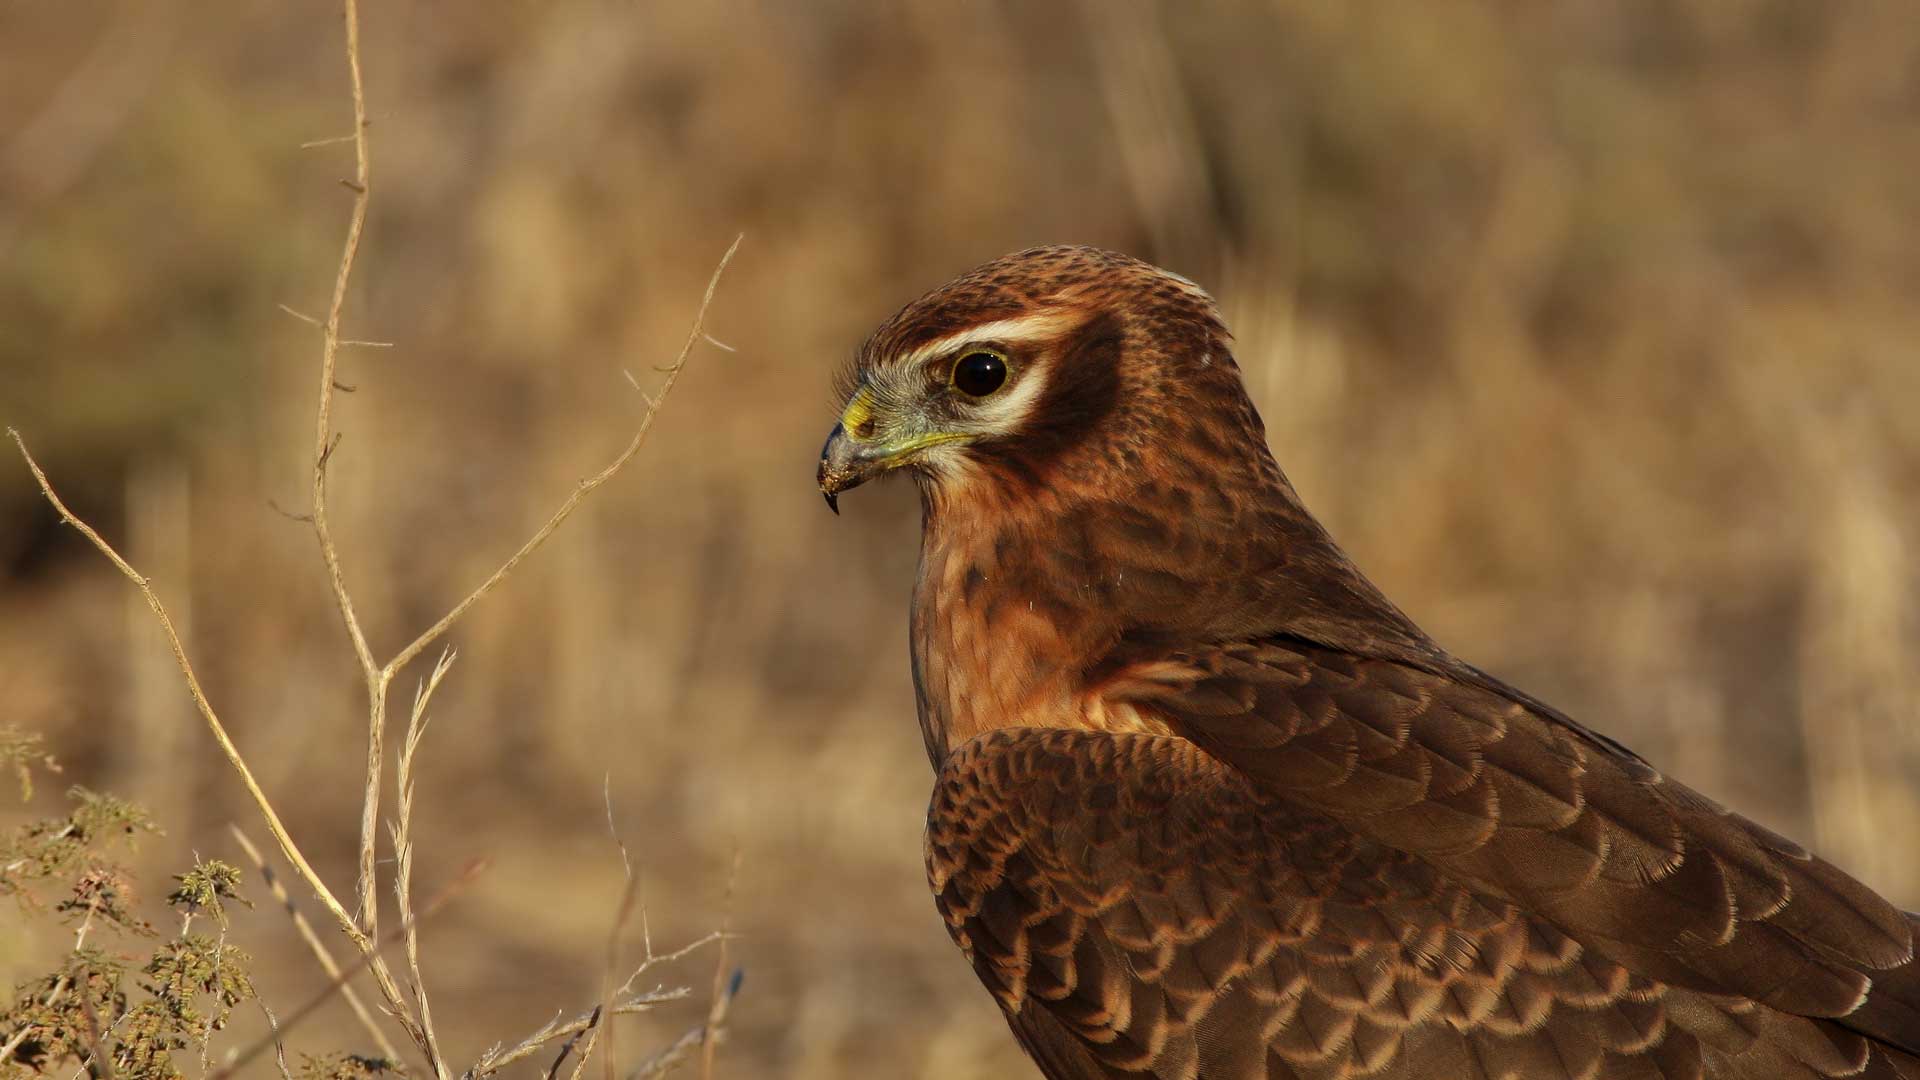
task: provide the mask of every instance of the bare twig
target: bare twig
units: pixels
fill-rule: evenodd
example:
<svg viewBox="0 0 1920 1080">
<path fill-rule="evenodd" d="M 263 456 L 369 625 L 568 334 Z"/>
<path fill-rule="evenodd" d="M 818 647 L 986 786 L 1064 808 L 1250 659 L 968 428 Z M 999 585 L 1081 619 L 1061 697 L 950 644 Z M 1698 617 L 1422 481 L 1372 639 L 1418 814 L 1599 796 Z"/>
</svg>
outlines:
<svg viewBox="0 0 1920 1080">
<path fill-rule="evenodd" d="M 311 483 L 312 521 L 331 589 L 358 660 L 369 695 L 368 788 L 363 803 L 357 895 L 358 924 L 368 938 L 377 935 L 378 909 L 374 863 L 378 838 L 379 788 L 383 770 L 385 688 L 380 679 L 380 671 L 355 613 L 329 523 L 326 485 L 328 464 L 335 441 L 331 417 L 336 384 L 335 372 L 341 339 L 340 326 L 348 289 L 364 230 L 370 196 L 366 106 L 360 60 L 357 0 L 343 0 L 346 48 L 354 116 L 355 193 L 328 310 L 321 324 L 322 344 Z"/>
<path fill-rule="evenodd" d="M 545 1080 L 556 1080 L 560 1069 L 584 1035 L 588 1039 L 588 1044 L 579 1066 L 584 1067 L 587 1054 L 591 1052 L 594 1038 L 603 1027 L 601 1020 L 606 1014 L 605 1005 L 597 1005 L 590 1014 L 591 1020 L 587 1028 L 567 1039 L 560 1048 L 554 1060 L 549 1066 L 544 1075 Z M 580 1070 L 578 1066 L 575 1071 L 576 1076 Z"/>
<path fill-rule="evenodd" d="M 630 1075 L 630 1080 L 652 1080 L 652 1078 L 665 1076 L 692 1058 L 694 1054 L 706 1041 L 707 1025 L 703 1023 L 690 1028 L 671 1044 L 643 1062 Z"/>
<path fill-rule="evenodd" d="M 129 579 L 139 588 L 159 621 L 194 702 L 222 752 L 240 778 L 283 853 L 302 878 L 364 950 L 367 943 L 338 899 L 334 896 L 297 846 L 211 705 L 168 614 L 148 579 L 136 571 L 96 530 L 74 514 L 58 496 L 16 429 L 8 428 L 8 435 L 12 438 L 45 497 L 63 521 L 81 533 Z"/>
<path fill-rule="evenodd" d="M 298 310 L 284 303 L 277 303 L 278 309 L 301 321 L 317 328 L 322 325 L 321 320 Z"/>
<path fill-rule="evenodd" d="M 568 517 L 588 494 L 615 476 L 638 452 L 650 431 L 661 405 L 683 371 L 693 346 L 701 338 L 705 318 L 723 274 L 744 238 L 737 235 L 713 271 L 687 337 L 656 394 L 652 397 L 636 431 L 626 448 L 606 467 L 579 483 L 545 524 L 469 595 L 401 651 L 386 665 L 389 676 L 403 668 L 437 640 L 475 604 L 486 596 L 530 554 L 541 546 Z"/>
<path fill-rule="evenodd" d="M 287 1062 L 284 1042 L 280 1035 L 278 1020 L 264 999 L 256 996 L 255 1001 L 267 1020 L 270 1033 L 272 1034 L 278 1070 L 284 1080 L 294 1080 Z M 389 1060 L 394 1060 L 390 1055 Z"/>
<path fill-rule="evenodd" d="M 577 1037 L 598 1023 L 602 1015 L 602 1008 L 598 1006 L 563 1023 L 557 1017 L 510 1049 L 493 1048 L 462 1076 L 462 1080 L 481 1080 L 533 1055 L 546 1045 L 557 1039 Z M 661 1005 L 685 1000 L 692 995 L 689 988 L 677 987 L 624 998 L 610 1012 L 616 1016 L 643 1013 Z"/>
<path fill-rule="evenodd" d="M 671 988 L 657 987 L 645 993 L 634 993 L 633 986 L 654 967 L 675 962 L 706 946 L 723 940 L 727 935 L 715 930 L 669 953 L 657 954 L 652 952 L 650 936 L 646 941 L 646 957 L 614 992 L 615 1002 L 610 1010 L 604 1011 L 616 1016 L 646 1011 L 656 1005 L 686 999 L 692 991 L 685 987 Z M 491 1049 L 463 1075 L 462 1080 L 480 1080 L 532 1055 L 548 1042 L 584 1032 L 597 1023 L 604 1008 L 597 1006 L 563 1025 L 556 1018 L 508 1050 L 502 1050 L 497 1046 Z M 645 905 L 639 905 L 644 925 Z"/>
<path fill-rule="evenodd" d="M 307 918 L 299 909 L 263 855 L 237 824 L 229 824 L 230 832 L 265 880 L 270 892 L 288 913 L 298 933 L 315 957 L 323 971 L 331 979 L 342 980 L 341 969 Z M 340 994 L 383 1056 L 389 1060 L 398 1061 L 400 1055 L 374 1017 L 357 991 L 349 983 L 341 982 Z"/>
<path fill-rule="evenodd" d="M 706 1021 L 689 1029 L 671 1044 L 643 1062 L 629 1076 L 629 1080 L 646 1080 L 667 1075 L 675 1069 L 691 1061 L 697 1053 L 706 1054 L 705 1048 L 716 1044 L 724 1035 L 724 1027 L 732 999 L 738 994 L 744 973 L 736 968 L 723 984 L 717 984 L 714 1002 Z"/>
</svg>

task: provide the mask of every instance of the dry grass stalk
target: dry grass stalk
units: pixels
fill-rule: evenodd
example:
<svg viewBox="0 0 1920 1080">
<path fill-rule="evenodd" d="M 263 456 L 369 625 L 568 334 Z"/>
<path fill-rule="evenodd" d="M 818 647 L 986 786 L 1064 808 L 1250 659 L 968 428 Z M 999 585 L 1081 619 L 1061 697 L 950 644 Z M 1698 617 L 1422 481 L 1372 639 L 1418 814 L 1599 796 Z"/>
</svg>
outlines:
<svg viewBox="0 0 1920 1080">
<path fill-rule="evenodd" d="M 451 667 L 456 654 L 451 648 L 444 650 L 430 675 L 416 690 L 397 771 L 397 815 L 390 825 L 391 839 L 396 858 L 394 890 L 399 914 L 405 927 L 404 939 L 411 986 L 431 1070 L 438 1076 L 446 1076 L 444 1058 L 432 1020 L 430 1006 L 420 965 L 417 922 L 412 916 L 412 872 L 414 848 L 410 834 L 414 789 L 414 761 L 428 721 L 427 708 L 433 694 Z"/>
</svg>

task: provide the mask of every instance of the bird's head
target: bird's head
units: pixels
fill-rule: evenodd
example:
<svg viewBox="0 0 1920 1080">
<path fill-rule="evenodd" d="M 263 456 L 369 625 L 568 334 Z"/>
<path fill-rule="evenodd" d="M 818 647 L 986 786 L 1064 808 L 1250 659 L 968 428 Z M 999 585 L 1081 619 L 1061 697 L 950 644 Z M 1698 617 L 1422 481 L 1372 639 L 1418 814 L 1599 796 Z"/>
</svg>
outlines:
<svg viewBox="0 0 1920 1080">
<path fill-rule="evenodd" d="M 1245 640 L 1281 633 L 1364 654 L 1431 662 L 1436 647 L 1358 572 L 1304 507 L 1273 458 L 1230 351 L 1230 338 L 1212 298 L 1190 281 L 1129 257 L 1083 247 L 1034 248 L 989 262 L 906 306 L 865 341 L 846 377 L 843 411 L 822 452 L 817 481 L 830 506 L 838 494 L 891 470 L 906 470 L 919 481 L 923 507 L 921 572 L 915 590 L 913 644 L 922 723 L 933 758 L 999 722 L 1070 723 L 1087 686 L 1177 641 Z"/>
<path fill-rule="evenodd" d="M 995 259 L 906 306 L 865 341 L 845 379 L 843 411 L 822 452 L 817 480 L 831 507 L 839 494 L 892 469 L 909 469 L 933 506 L 964 493 L 995 494 L 1016 502 L 1023 493 L 1058 489 L 1097 478 L 1105 485 L 1163 463 L 1150 458 L 1167 444 L 1264 454 L 1264 441 L 1229 352 L 1229 338 L 1210 296 L 1186 279 L 1126 256 L 1084 247 L 1042 247 Z M 1217 472 L 1222 462 L 1190 463 Z"/>
</svg>

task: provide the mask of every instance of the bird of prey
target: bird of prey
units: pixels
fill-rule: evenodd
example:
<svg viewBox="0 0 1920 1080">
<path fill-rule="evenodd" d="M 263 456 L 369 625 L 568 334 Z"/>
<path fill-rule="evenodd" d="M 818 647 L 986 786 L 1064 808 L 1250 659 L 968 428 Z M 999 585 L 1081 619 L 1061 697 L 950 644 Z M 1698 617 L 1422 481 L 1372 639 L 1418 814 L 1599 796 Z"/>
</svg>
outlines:
<svg viewBox="0 0 1920 1080">
<path fill-rule="evenodd" d="M 1514 1080 L 1791 1080 L 1837 1077 L 1920 1080 L 1920 966 L 1913 958 L 1917 919 L 1803 848 L 1666 777 L 1627 748 L 1442 650 L 1365 578 L 1308 512 L 1269 452 L 1216 305 L 1191 281 L 1125 256 L 1081 247 L 1042 247 L 999 258 L 906 306 L 859 349 L 817 476 L 826 500 L 893 468 L 911 472 L 921 493 L 924 538 L 909 625 L 919 718 L 936 776 L 925 841 L 930 882 L 946 925 L 1039 1069 L 1052 1078 Z"/>
</svg>

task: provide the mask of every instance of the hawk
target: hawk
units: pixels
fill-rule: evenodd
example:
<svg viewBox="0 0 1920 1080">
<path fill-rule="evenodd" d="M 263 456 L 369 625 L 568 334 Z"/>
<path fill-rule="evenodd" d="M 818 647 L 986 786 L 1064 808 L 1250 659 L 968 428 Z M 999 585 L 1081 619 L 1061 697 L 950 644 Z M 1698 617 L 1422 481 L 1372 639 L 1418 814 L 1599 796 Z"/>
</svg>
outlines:
<svg viewBox="0 0 1920 1080">
<path fill-rule="evenodd" d="M 1790 1080 L 1837 1077 L 1920 1080 L 1920 965 L 1914 961 L 1916 918 L 1798 845 L 1666 777 L 1629 749 L 1444 651 L 1367 580 L 1308 512 L 1270 453 L 1214 301 L 1191 281 L 1125 256 L 1082 247 L 1041 247 L 994 260 L 906 306 L 860 348 L 817 477 L 827 499 L 894 468 L 911 472 L 922 496 L 922 552 L 911 612 L 911 659 L 921 725 L 936 776 L 925 837 L 929 879 L 947 928 L 1047 1078 L 1393 1078 L 1447 1080 Z"/>
</svg>

